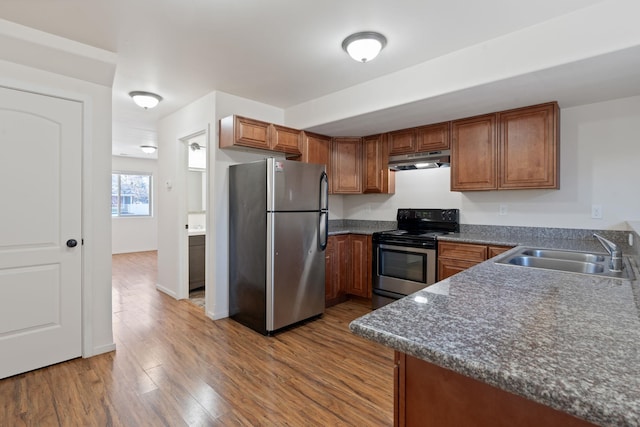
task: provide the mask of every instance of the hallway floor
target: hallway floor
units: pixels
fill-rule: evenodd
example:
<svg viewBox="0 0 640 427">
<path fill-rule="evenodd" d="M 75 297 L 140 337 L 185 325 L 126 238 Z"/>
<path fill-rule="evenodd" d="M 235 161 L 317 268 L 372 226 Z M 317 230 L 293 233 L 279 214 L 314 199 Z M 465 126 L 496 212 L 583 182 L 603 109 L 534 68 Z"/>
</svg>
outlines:
<svg viewBox="0 0 640 427">
<path fill-rule="evenodd" d="M 351 320 L 370 311 L 365 307 L 351 301 L 329 308 L 321 318 L 269 337 L 265 337 L 229 319 L 213 321 L 205 316 L 201 308 L 187 301 L 177 301 L 155 289 L 156 252 L 113 255 L 113 322 L 117 351 L 85 359 L 77 359 L 5 379 L 0 381 L 0 426 L 205 426 L 389 426 L 393 424 L 393 351 L 358 337 L 347 331 Z"/>
</svg>

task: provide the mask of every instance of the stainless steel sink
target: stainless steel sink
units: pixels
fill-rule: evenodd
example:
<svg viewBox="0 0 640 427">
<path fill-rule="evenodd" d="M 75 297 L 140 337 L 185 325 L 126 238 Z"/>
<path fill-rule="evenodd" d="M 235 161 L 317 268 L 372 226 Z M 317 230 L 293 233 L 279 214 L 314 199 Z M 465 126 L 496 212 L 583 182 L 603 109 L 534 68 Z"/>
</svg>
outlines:
<svg viewBox="0 0 640 427">
<path fill-rule="evenodd" d="M 591 263 L 596 262 L 604 262 L 605 258 L 605 255 L 570 251 L 566 251 L 542 249 L 528 249 L 521 252 L 524 255 L 533 257 L 558 259 L 562 260 L 579 261 Z"/>
<path fill-rule="evenodd" d="M 562 259 L 544 258 L 529 256 L 520 256 L 510 257 L 508 263 L 511 264 L 529 267 L 533 267 L 556 270 L 579 273 L 596 274 L 603 273 L 605 269 L 604 265 L 590 262 L 566 260 Z"/>
<path fill-rule="evenodd" d="M 525 247 L 515 252 L 497 259 L 496 263 L 526 267 L 546 269 L 567 272 L 593 275 L 624 279 L 633 279 L 634 275 L 627 259 L 624 259 L 622 271 L 612 271 L 608 268 L 610 256 L 602 254 L 585 252 L 532 248 Z"/>
</svg>

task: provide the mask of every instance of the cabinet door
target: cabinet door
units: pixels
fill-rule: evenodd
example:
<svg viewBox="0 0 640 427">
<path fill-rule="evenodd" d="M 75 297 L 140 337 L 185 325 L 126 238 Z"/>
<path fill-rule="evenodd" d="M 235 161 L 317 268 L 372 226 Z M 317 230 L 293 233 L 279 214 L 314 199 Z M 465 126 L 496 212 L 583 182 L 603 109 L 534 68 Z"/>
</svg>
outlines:
<svg viewBox="0 0 640 427">
<path fill-rule="evenodd" d="M 451 131 L 451 191 L 490 190 L 497 188 L 496 170 L 497 166 L 496 115 L 490 114 L 452 122 Z"/>
<path fill-rule="evenodd" d="M 271 124 L 270 145 L 271 150 L 296 155 L 302 155 L 301 146 L 301 131 L 283 126 Z"/>
<path fill-rule="evenodd" d="M 337 286 L 339 283 L 339 267 L 338 262 L 339 258 L 336 257 L 335 240 L 335 236 L 330 236 L 327 241 L 327 245 L 325 251 L 325 308 L 335 304 L 334 300 L 338 295 Z"/>
<path fill-rule="evenodd" d="M 351 237 L 351 259 L 352 273 L 347 292 L 350 294 L 365 298 L 371 298 L 371 236 L 353 234 Z"/>
<path fill-rule="evenodd" d="M 389 155 L 393 155 L 404 154 L 412 153 L 416 151 L 416 142 L 415 129 L 413 128 L 395 131 L 388 133 L 389 151 Z"/>
<path fill-rule="evenodd" d="M 350 240 L 348 234 L 343 235 L 329 236 L 325 253 L 325 308 L 346 301 L 346 295 L 347 285 L 349 281 L 350 267 L 350 260 L 348 257 L 350 253 Z"/>
<path fill-rule="evenodd" d="M 326 167 L 326 172 L 329 178 L 329 193 L 332 193 L 331 164 L 331 138 L 326 136 L 305 132 L 302 133 L 303 144 L 303 150 L 302 161 L 306 163 L 313 163 L 324 164 Z"/>
<path fill-rule="evenodd" d="M 205 285 L 205 238 L 204 234 L 199 236 L 189 236 L 189 290 L 192 290 L 201 287 Z"/>
<path fill-rule="evenodd" d="M 546 188 L 555 189 L 559 188 L 558 169 L 559 146 L 558 141 L 558 106 L 556 102 L 536 106 L 517 109 L 499 113 L 499 189 Z"/>
<path fill-rule="evenodd" d="M 435 151 L 440 150 L 445 150 L 450 148 L 450 122 L 436 124 L 420 127 L 416 129 L 416 151 L 419 152 Z"/>
<path fill-rule="evenodd" d="M 230 116 L 220 120 L 220 148 L 226 148 L 235 146 L 239 146 L 262 149 L 269 149 L 269 123 L 238 116 Z"/>
<path fill-rule="evenodd" d="M 332 145 L 333 156 L 332 159 L 332 189 L 334 194 L 362 194 L 362 144 L 360 138 L 334 138 Z"/>
<path fill-rule="evenodd" d="M 363 184 L 363 193 L 376 193 L 393 194 L 395 190 L 395 171 L 390 171 L 388 167 L 388 152 L 386 135 L 374 135 L 363 138 L 362 144 L 364 153 L 363 160 L 364 165 Z"/>
<path fill-rule="evenodd" d="M 456 427 L 462 426 L 521 427 L 595 427 L 591 423 L 552 408 L 503 390 L 483 382 L 403 353 L 396 352 L 394 358 L 395 362 L 394 373 L 398 377 L 394 382 L 394 427 L 421 426 Z"/>
</svg>

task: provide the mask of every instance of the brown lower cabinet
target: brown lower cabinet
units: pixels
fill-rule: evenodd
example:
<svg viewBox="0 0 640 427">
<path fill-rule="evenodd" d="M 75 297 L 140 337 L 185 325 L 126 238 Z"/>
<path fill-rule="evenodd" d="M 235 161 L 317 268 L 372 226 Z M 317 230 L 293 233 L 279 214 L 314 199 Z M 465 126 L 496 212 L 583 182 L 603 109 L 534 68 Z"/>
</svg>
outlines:
<svg viewBox="0 0 640 427">
<path fill-rule="evenodd" d="M 195 236 L 189 236 L 189 291 L 205 286 L 205 235 L 199 235 Z"/>
<path fill-rule="evenodd" d="M 438 242 L 438 281 L 442 280 L 508 250 L 512 248 L 511 246 L 488 245 L 467 243 L 443 242 Z"/>
<path fill-rule="evenodd" d="M 350 234 L 329 236 L 326 250 L 325 251 L 325 307 L 329 307 L 336 304 L 346 301 L 347 297 L 346 293 L 349 269 L 349 260 L 348 255 L 350 251 L 349 245 L 350 241 Z"/>
<path fill-rule="evenodd" d="M 346 301 L 349 296 L 354 296 L 367 299 L 371 298 L 371 235 L 342 234 L 329 236 L 327 247 L 325 251 L 325 306 L 328 307 Z"/>
<path fill-rule="evenodd" d="M 400 352 L 395 352 L 394 381 L 394 426 L 399 427 L 421 426 L 456 427 L 462 426 L 491 427 L 557 427 L 587 427 L 595 425 L 549 407 L 433 364 Z"/>
</svg>

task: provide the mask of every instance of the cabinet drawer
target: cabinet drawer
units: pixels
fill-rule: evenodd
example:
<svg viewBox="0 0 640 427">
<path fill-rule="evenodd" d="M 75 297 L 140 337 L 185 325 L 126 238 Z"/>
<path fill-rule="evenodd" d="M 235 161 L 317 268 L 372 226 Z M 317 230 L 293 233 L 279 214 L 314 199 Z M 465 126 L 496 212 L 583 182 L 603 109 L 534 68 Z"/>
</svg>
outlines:
<svg viewBox="0 0 640 427">
<path fill-rule="evenodd" d="M 445 259 L 438 258 L 438 281 L 443 280 L 460 272 L 472 267 L 482 261 L 471 261 L 443 258 Z"/>
<path fill-rule="evenodd" d="M 488 251 L 487 256 L 487 258 L 493 258 L 493 257 L 505 252 L 513 248 L 510 246 L 488 246 L 487 251 Z"/>
<path fill-rule="evenodd" d="M 483 245 L 468 244 L 458 243 L 440 242 L 438 248 L 438 258 L 451 258 L 461 260 L 481 262 L 487 259 L 487 247 Z"/>
</svg>

